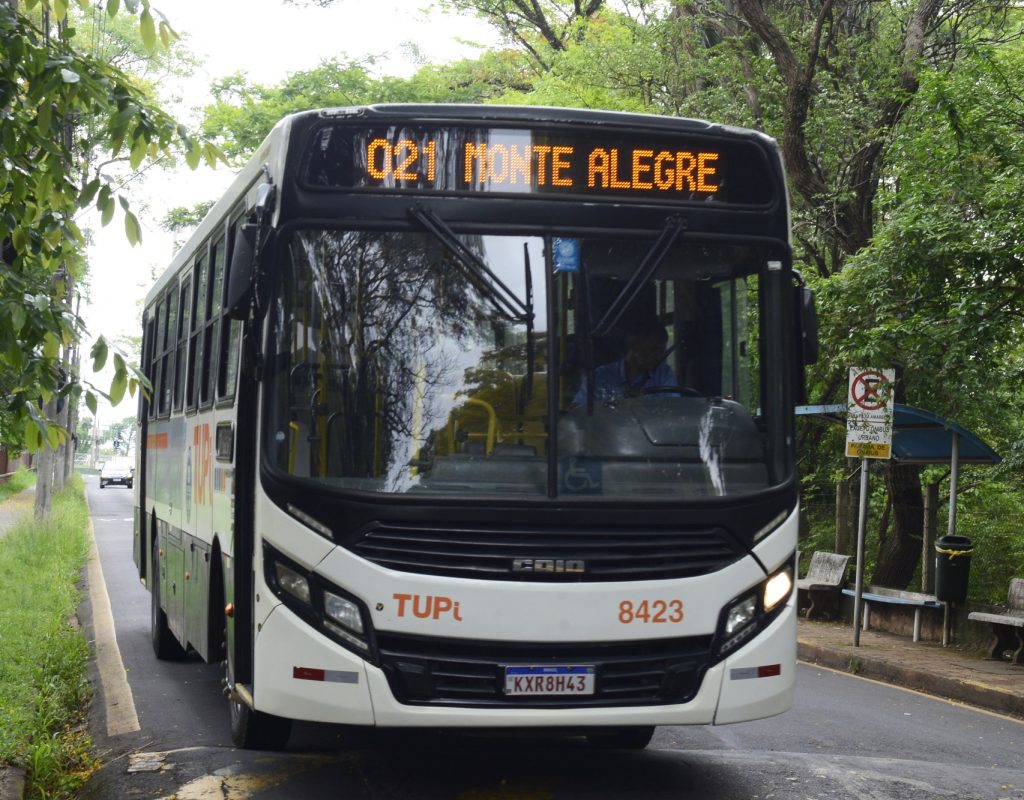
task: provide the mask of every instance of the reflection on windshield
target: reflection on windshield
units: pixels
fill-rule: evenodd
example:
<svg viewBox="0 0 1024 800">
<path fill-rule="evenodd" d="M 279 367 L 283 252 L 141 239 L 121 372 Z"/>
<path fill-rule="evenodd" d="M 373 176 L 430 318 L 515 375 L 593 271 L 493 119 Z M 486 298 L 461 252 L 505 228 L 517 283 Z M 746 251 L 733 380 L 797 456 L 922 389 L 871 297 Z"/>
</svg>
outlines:
<svg viewBox="0 0 1024 800">
<path fill-rule="evenodd" d="M 769 482 L 763 420 L 754 421 L 759 402 L 756 264 L 748 253 L 670 249 L 647 280 L 622 293 L 650 248 L 650 241 L 574 240 L 568 262 L 552 256 L 552 241 L 537 237 L 456 235 L 443 226 L 428 233 L 314 230 L 295 232 L 284 251 L 274 299 L 269 360 L 272 390 L 268 411 L 267 448 L 276 470 L 338 489 L 363 492 L 525 495 L 702 497 L 741 494 L 767 488 Z M 593 327 L 617 303 L 615 326 L 603 333 Z M 528 313 L 510 314 L 494 300 L 497 293 Z"/>
</svg>

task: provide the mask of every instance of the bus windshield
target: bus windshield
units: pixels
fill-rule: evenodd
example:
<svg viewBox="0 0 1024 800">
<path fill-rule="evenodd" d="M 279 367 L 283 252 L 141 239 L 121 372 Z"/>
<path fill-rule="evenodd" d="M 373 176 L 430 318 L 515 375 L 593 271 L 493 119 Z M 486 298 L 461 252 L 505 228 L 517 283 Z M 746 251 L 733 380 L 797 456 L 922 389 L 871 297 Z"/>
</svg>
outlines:
<svg viewBox="0 0 1024 800">
<path fill-rule="evenodd" d="M 422 231 L 294 229 L 279 246 L 267 363 L 270 390 L 264 439 L 266 461 L 276 473 L 338 491 L 401 494 L 485 495 L 570 498 L 645 497 L 671 499 L 734 497 L 767 489 L 786 480 L 773 465 L 771 427 L 784 423 L 761 411 L 781 406 L 760 396 L 764 391 L 781 392 L 780 381 L 762 381 L 759 286 L 768 256 L 764 246 L 674 241 L 653 259 L 651 236 L 574 238 L 453 233 L 443 226 Z"/>
</svg>

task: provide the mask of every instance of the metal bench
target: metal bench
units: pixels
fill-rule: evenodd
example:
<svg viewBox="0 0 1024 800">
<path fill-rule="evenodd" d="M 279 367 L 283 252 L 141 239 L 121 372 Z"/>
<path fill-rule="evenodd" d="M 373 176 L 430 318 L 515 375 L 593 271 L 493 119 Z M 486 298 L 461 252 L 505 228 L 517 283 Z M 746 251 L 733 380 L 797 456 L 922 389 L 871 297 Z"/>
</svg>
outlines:
<svg viewBox="0 0 1024 800">
<path fill-rule="evenodd" d="M 805 614 L 808 619 L 812 618 L 816 608 L 827 604 L 832 608 L 838 608 L 839 590 L 843 585 L 850 556 L 820 551 L 813 553 L 806 577 L 797 580 L 797 589 L 806 592 L 809 604 Z"/>
<path fill-rule="evenodd" d="M 913 642 L 920 642 L 922 610 L 926 608 L 942 609 L 944 604 L 932 595 L 874 586 L 868 586 L 862 593 L 863 610 L 862 619 L 862 630 L 870 630 L 870 605 L 874 603 L 908 606 L 914 607 Z M 843 588 L 842 593 L 848 596 L 855 597 L 855 589 Z"/>
<path fill-rule="evenodd" d="M 1004 613 L 971 612 L 968 616 L 968 620 L 991 623 L 993 639 L 989 652 L 989 658 L 1001 660 L 1005 651 L 1012 651 L 1010 658 L 1012 664 L 1024 666 L 1024 578 L 1012 578 L 1009 585 L 1007 606 Z"/>
</svg>

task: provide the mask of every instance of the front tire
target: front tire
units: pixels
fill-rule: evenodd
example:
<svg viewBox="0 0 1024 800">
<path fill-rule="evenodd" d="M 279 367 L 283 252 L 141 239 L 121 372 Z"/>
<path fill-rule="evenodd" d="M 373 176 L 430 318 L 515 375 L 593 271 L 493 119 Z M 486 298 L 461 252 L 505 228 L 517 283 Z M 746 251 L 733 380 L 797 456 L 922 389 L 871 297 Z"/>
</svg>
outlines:
<svg viewBox="0 0 1024 800">
<path fill-rule="evenodd" d="M 656 726 L 643 726 L 618 729 L 605 733 L 588 734 L 587 739 L 591 746 L 604 749 L 642 750 L 646 748 L 652 739 Z"/>
<path fill-rule="evenodd" d="M 275 751 L 284 749 L 291 734 L 292 720 L 254 710 L 240 699 L 234 692 L 235 682 L 228 651 L 227 618 L 225 614 L 224 620 L 222 644 L 225 690 L 228 694 L 231 734 L 234 744 L 242 749 Z M 224 608 L 223 597 L 215 598 L 214 602 L 219 602 L 219 607 Z"/>
</svg>

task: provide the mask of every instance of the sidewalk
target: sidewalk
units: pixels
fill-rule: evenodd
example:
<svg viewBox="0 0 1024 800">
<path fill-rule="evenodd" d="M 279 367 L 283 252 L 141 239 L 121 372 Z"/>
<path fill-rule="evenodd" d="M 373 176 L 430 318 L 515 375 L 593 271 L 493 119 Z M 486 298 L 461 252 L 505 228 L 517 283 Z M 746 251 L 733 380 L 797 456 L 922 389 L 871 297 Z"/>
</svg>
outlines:
<svg viewBox="0 0 1024 800">
<path fill-rule="evenodd" d="M 35 501 L 35 486 L 33 485 L 18 493 L 11 496 L 0 503 L 0 538 L 4 537 L 12 525 L 24 515 L 33 513 Z"/>
<path fill-rule="evenodd" d="M 0 503 L 0 540 L 4 537 L 13 524 L 24 516 L 33 514 L 35 499 L 35 487 L 34 485 L 21 492 L 11 496 L 4 501 Z M 24 770 L 20 768 L 10 767 L 0 764 L 0 800 L 20 800 L 24 790 Z"/>
<path fill-rule="evenodd" d="M 984 658 L 977 654 L 928 642 L 913 642 L 911 637 L 873 631 L 862 631 L 859 647 L 853 648 L 853 629 L 848 623 L 808 621 L 801 619 L 798 624 L 798 655 L 801 660 L 848 672 L 1000 713 L 1024 719 L 1024 668 Z"/>
</svg>

